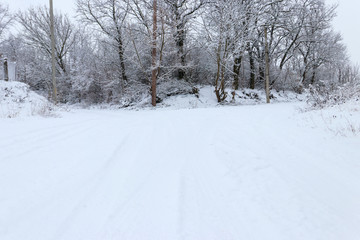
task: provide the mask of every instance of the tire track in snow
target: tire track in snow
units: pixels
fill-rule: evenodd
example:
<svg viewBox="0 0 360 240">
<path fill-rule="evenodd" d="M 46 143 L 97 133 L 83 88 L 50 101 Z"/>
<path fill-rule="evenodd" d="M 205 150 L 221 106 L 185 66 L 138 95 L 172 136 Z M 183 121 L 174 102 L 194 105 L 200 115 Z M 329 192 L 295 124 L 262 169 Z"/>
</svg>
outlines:
<svg viewBox="0 0 360 240">
<path fill-rule="evenodd" d="M 67 181 L 60 180 L 56 183 L 52 183 L 52 185 L 49 185 L 49 188 L 53 188 L 53 186 L 61 186 L 61 188 L 56 190 L 57 193 L 50 196 L 47 196 L 40 201 L 33 205 L 31 209 L 23 213 L 24 216 L 29 215 L 36 214 L 37 209 L 43 208 L 42 206 L 46 207 L 48 202 L 59 202 L 63 200 L 65 201 L 69 196 L 76 195 L 80 192 L 84 192 L 83 188 L 87 188 L 89 183 L 91 184 L 97 180 L 97 175 L 105 175 L 105 173 L 102 173 L 104 169 L 111 167 L 112 161 L 117 153 L 121 150 L 120 148 L 123 144 L 119 144 L 118 148 L 115 149 L 113 154 L 108 159 L 96 174 L 94 174 L 89 177 L 84 181 L 79 181 L 82 183 L 74 189 L 74 187 L 69 185 Z M 58 142 L 59 138 L 61 141 L 68 139 L 73 136 L 80 134 L 92 128 L 92 126 L 83 126 L 83 128 L 77 130 L 63 136 L 59 136 L 54 142 Z M 33 192 L 29 196 L 29 194 L 25 195 L 27 198 L 32 199 L 39 193 Z M 37 148 L 32 151 L 28 151 L 27 153 L 34 152 L 43 148 Z M 90 193 L 92 191 L 91 188 L 87 191 Z M 126 142 L 126 136 L 122 142 Z M 68 192 L 67 189 L 71 189 L 72 192 Z M 40 189 L 43 191 L 48 189 Z M 67 133 L 67 130 L 62 131 Z M 22 154 L 26 154 L 23 151 Z"/>
<path fill-rule="evenodd" d="M 142 233 L 136 230 L 139 226 L 135 227 L 134 223 L 139 221 L 146 211 L 150 210 L 146 203 L 150 202 L 157 202 L 153 200 L 159 197 L 155 193 L 151 191 L 155 187 L 161 189 L 161 179 L 163 175 L 166 162 L 163 160 L 167 160 L 161 157 L 159 150 L 156 146 L 151 145 L 152 141 L 162 146 L 164 142 L 170 146 L 172 142 L 167 139 L 166 129 L 163 124 L 155 124 L 155 127 L 141 141 L 140 147 L 145 153 L 149 152 L 157 157 L 152 159 L 150 163 L 146 160 L 140 165 L 146 166 L 146 172 L 144 169 L 137 173 L 137 176 L 142 176 L 142 178 L 131 181 L 134 186 L 132 189 L 114 211 L 112 219 L 105 226 L 106 229 L 118 229 L 107 236 L 111 239 L 115 238 L 124 239 L 128 239 L 129 236 L 137 236 Z M 144 160 L 144 156 L 146 158 L 143 153 L 139 153 L 135 158 Z M 150 138 L 154 136 L 158 136 L 155 140 Z"/>
<path fill-rule="evenodd" d="M 93 125 L 84 125 L 79 127 L 73 128 L 78 125 L 70 124 L 71 128 L 64 129 L 60 128 L 58 131 L 52 132 L 50 134 L 46 134 L 38 136 L 37 133 L 35 137 L 33 134 L 27 135 L 20 135 L 23 136 L 19 139 L 14 140 L 8 144 L 1 146 L 1 149 L 5 149 L 10 146 L 14 147 L 15 146 L 23 145 L 21 150 L 16 152 L 16 155 L 11 154 L 7 154 L 7 150 L 3 157 L 2 155 L 2 160 L 7 160 L 15 158 L 15 159 L 29 154 L 49 147 L 49 145 L 55 144 L 59 142 L 62 142 L 87 131 L 93 127 Z M 33 143 L 36 142 L 36 144 Z"/>
<path fill-rule="evenodd" d="M 65 127 L 72 127 L 82 125 L 91 121 L 94 121 L 94 119 L 88 119 L 68 124 L 70 123 L 64 124 L 59 124 L 55 126 L 38 128 L 33 130 L 15 134 L 12 133 L 10 136 L 6 136 L 4 139 L 0 140 L 0 149 L 4 149 L 9 146 L 11 146 L 18 143 L 19 140 L 30 140 L 32 141 L 41 134 L 46 133 L 47 138 L 50 138 L 59 134 L 60 133 L 64 132 L 63 129 Z M 52 130 L 55 129 L 55 131 L 50 131 L 48 130 Z M 61 129 L 61 131 L 57 130 Z"/>
<path fill-rule="evenodd" d="M 77 205 L 71 215 L 69 215 L 58 232 L 63 232 L 64 239 L 66 239 L 66 231 L 73 223 L 74 219 L 81 217 L 84 203 L 90 206 L 98 206 L 103 208 L 105 212 L 102 212 L 100 217 L 104 220 L 98 224 L 104 229 L 124 208 L 132 202 L 132 199 L 137 199 L 142 194 L 142 190 L 147 183 L 147 179 L 146 175 L 136 183 L 128 181 L 134 177 L 130 175 L 135 172 L 138 165 L 139 167 L 139 158 L 128 156 L 132 149 L 128 147 L 138 139 L 130 138 L 132 132 L 128 132 L 126 137 L 122 141 L 112 155 L 106 162 L 102 168 L 88 179 L 92 182 L 82 200 L 79 200 Z M 117 189 L 113 189 L 113 192 L 111 196 L 114 199 L 109 199 L 109 206 L 105 207 L 101 205 L 102 197 L 108 194 L 103 189 L 107 186 L 114 185 L 115 182 Z M 135 185 L 129 193 L 126 189 L 128 184 L 135 184 Z M 144 144 L 140 144 L 140 148 L 145 144 L 145 139 L 140 139 Z M 124 163 L 123 159 L 124 157 L 128 159 Z M 119 201 L 115 206 L 114 204 L 118 199 Z M 122 199 L 125 193 L 126 198 Z M 126 143 L 130 141 L 130 145 Z M 154 174 L 150 172 L 148 175 Z M 120 172 L 124 173 L 122 176 Z M 96 179 L 95 181 L 90 179 Z"/>
<path fill-rule="evenodd" d="M 176 125 L 173 121 L 160 120 L 156 125 L 151 134 L 148 134 L 149 138 L 144 138 L 139 145 L 144 147 L 145 152 L 151 151 L 152 155 L 158 156 L 152 159 L 151 163 L 145 160 L 138 163 L 146 167 L 146 171 L 143 169 L 137 172 L 136 176 L 142 176 L 141 179 L 129 179 L 133 187 L 122 203 L 115 209 L 112 219 L 105 225 L 105 229 L 109 229 L 108 235 L 101 237 L 108 239 L 145 239 L 167 239 L 174 238 L 176 231 L 177 222 L 178 208 L 179 204 L 177 199 L 179 183 L 179 169 L 181 169 L 181 158 L 179 150 L 174 143 L 174 138 L 177 134 L 176 129 Z M 155 147 L 151 142 L 151 136 L 156 136 L 153 142 L 160 146 L 168 152 L 171 152 L 171 156 L 166 156 L 161 149 Z M 153 226 L 156 222 L 149 220 L 154 217 L 158 220 L 157 224 Z M 142 153 L 135 158 L 144 158 L 144 154 Z M 169 226 L 168 230 L 161 229 L 161 226 Z M 159 236 L 156 238 L 150 238 L 147 236 Z M 171 235 L 165 235 L 172 233 Z"/>
<path fill-rule="evenodd" d="M 192 182 L 190 183 L 193 187 L 193 195 L 190 199 L 193 199 L 195 205 L 194 209 L 198 210 L 197 216 L 195 218 L 198 222 L 193 225 L 200 226 L 204 226 L 201 232 L 197 231 L 202 235 L 194 236 L 189 239 L 225 239 L 234 240 L 238 238 L 234 235 L 241 224 L 241 219 L 236 218 L 237 216 L 241 216 L 239 205 L 234 205 L 237 193 L 235 190 L 237 186 L 235 185 L 235 181 L 224 174 L 224 167 L 222 163 L 214 159 L 212 153 L 206 154 L 191 166 L 191 175 Z M 226 225 L 226 229 L 218 227 Z M 241 199 L 237 199 L 239 204 L 241 204 Z M 228 189 L 234 187 L 236 187 L 233 189 Z"/>
<path fill-rule="evenodd" d="M 213 152 L 207 152 L 208 148 L 212 143 L 216 142 L 214 138 L 214 132 L 208 132 L 208 130 L 194 123 L 190 123 L 189 129 L 196 129 L 196 132 L 191 132 L 191 137 L 189 140 L 188 135 L 183 134 L 185 145 L 184 163 L 179 175 L 179 206 L 178 231 L 179 239 L 220 239 L 210 235 L 216 235 L 216 225 L 211 230 L 212 234 L 209 234 L 209 228 L 202 229 L 202 227 L 208 224 L 213 225 L 213 220 L 222 221 L 226 221 L 220 215 L 216 215 L 216 209 L 221 209 L 225 203 L 223 198 L 219 198 L 219 189 L 214 187 L 219 185 L 214 183 L 214 178 L 218 181 L 223 181 L 223 176 L 218 174 L 219 167 L 222 168 L 220 162 L 213 161 Z M 224 233 L 223 237 L 226 239 L 233 239 L 230 233 Z M 232 229 L 236 229 L 236 226 L 230 223 Z M 189 122 L 185 118 L 182 122 Z M 194 229 L 195 226 L 201 229 Z M 212 220 L 208 220 L 210 215 Z M 227 196 L 224 192 L 222 195 Z"/>
<path fill-rule="evenodd" d="M 33 145 L 25 148 L 25 150 L 22 150 L 16 153 L 16 155 L 10 154 L 8 154 L 2 157 L 3 160 L 16 159 L 20 157 L 22 157 L 31 153 L 37 152 L 48 147 L 47 144 L 55 144 L 69 139 L 72 137 L 85 132 L 89 130 L 91 128 L 89 127 L 84 127 L 86 128 L 77 129 L 76 131 L 72 130 L 70 134 L 67 134 L 55 135 L 49 138 L 48 136 L 40 139 L 36 139 L 37 143 L 38 142 L 35 146 Z M 48 140 L 51 139 L 50 141 L 46 141 L 46 144 L 44 144 L 44 140 Z M 66 132 L 62 132 L 62 133 L 66 133 L 67 131 Z"/>
<path fill-rule="evenodd" d="M 72 224 L 73 219 L 79 216 L 82 210 L 84 205 L 98 192 L 105 180 L 109 175 L 110 170 L 114 168 L 117 163 L 117 157 L 123 148 L 127 140 L 129 139 L 130 134 L 129 131 L 113 151 L 111 155 L 105 162 L 100 169 L 82 181 L 83 183 L 76 188 L 75 191 L 76 192 L 80 191 L 83 192 L 80 199 L 77 200 L 75 204 L 72 203 L 73 206 L 70 212 L 67 216 L 62 222 L 62 223 L 54 237 L 54 239 L 61 239 L 66 232 Z"/>
</svg>

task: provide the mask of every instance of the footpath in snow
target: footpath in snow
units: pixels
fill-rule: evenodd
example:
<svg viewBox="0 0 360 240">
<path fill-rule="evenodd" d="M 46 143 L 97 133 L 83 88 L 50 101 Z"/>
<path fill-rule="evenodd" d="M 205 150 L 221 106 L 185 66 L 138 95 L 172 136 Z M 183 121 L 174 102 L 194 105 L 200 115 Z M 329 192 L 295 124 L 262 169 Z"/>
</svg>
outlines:
<svg viewBox="0 0 360 240">
<path fill-rule="evenodd" d="M 338 136 L 319 127 L 314 127 L 296 110 L 297 104 L 284 103 L 267 105 L 209 108 L 204 109 L 120 111 L 98 110 L 77 110 L 55 118 L 0 119 L 0 240 L 7 240 L 167 240 L 185 239 L 190 240 L 356 240 L 360 239 L 360 136 Z"/>
</svg>

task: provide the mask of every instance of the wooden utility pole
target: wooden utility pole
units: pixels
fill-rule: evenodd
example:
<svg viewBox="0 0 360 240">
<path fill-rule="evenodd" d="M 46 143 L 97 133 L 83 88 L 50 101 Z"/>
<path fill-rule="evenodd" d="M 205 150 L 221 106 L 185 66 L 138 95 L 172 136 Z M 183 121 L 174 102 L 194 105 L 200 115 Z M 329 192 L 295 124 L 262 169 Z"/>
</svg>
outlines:
<svg viewBox="0 0 360 240">
<path fill-rule="evenodd" d="M 54 23 L 53 4 L 53 0 L 49 0 L 50 10 L 50 23 L 51 41 L 51 46 L 52 64 L 52 76 L 53 94 L 53 100 L 56 105 L 57 102 L 57 91 L 55 73 L 56 75 L 55 57 L 55 44 L 54 27 Z"/>
<path fill-rule="evenodd" d="M 268 47 L 267 32 L 267 28 L 266 25 L 264 30 L 265 44 L 265 84 L 266 98 L 266 102 L 269 103 L 270 103 L 270 96 L 269 81 L 269 77 L 270 73 L 269 68 L 269 51 Z"/>
<path fill-rule="evenodd" d="M 8 68 L 8 62 L 6 56 L 4 59 L 4 79 L 5 81 L 9 81 Z"/>
<path fill-rule="evenodd" d="M 157 0 L 153 0 L 153 33 L 152 52 L 152 81 L 151 85 L 152 97 L 152 105 L 155 106 L 156 106 L 156 91 L 157 73 L 156 60 L 157 50 L 157 46 L 156 42 L 157 36 Z"/>
</svg>

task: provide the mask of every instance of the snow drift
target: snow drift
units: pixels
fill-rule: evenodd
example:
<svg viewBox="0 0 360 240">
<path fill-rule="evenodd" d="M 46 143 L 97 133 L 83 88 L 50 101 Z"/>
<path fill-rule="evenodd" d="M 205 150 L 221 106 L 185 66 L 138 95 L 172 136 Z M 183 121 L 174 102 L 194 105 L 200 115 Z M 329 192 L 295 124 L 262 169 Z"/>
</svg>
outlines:
<svg viewBox="0 0 360 240">
<path fill-rule="evenodd" d="M 0 81 L 0 118 L 9 118 L 30 116 L 34 116 L 38 115 L 43 116 L 51 116 L 54 108 L 52 104 L 45 98 L 41 96 L 30 90 L 28 85 L 20 82 L 10 82 Z"/>
</svg>

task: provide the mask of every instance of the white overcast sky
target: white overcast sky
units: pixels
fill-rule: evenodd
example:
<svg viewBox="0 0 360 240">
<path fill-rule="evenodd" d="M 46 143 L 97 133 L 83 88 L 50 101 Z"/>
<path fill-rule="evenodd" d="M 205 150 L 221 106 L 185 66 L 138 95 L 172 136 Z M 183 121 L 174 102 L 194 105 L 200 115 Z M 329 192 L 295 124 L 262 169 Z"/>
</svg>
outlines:
<svg viewBox="0 0 360 240">
<path fill-rule="evenodd" d="M 326 0 L 327 3 L 331 4 L 338 3 L 337 16 L 333 23 L 335 30 L 341 32 L 344 39 L 344 41 L 347 46 L 349 55 L 354 63 L 360 64 L 360 8 L 360 0 Z M 9 5 L 9 6 L 12 11 L 16 11 L 20 9 L 25 9 L 30 6 L 43 5 L 48 5 L 50 0 L 0 0 L 2 2 Z M 54 4 L 54 8 L 60 10 L 69 14 L 70 16 L 75 14 L 75 0 L 53 0 Z"/>
</svg>

